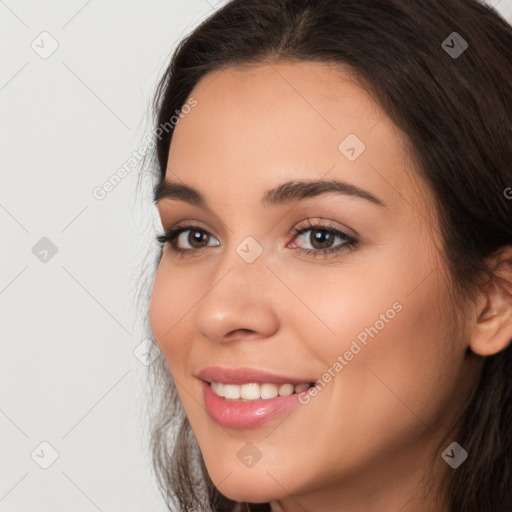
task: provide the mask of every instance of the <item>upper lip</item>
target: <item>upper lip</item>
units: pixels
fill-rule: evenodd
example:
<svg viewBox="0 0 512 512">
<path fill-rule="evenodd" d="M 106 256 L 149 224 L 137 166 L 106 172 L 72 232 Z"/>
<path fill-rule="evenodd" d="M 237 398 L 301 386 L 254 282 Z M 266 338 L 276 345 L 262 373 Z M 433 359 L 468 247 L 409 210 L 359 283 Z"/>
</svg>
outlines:
<svg viewBox="0 0 512 512">
<path fill-rule="evenodd" d="M 202 380 L 208 382 L 217 382 L 227 384 L 240 384 L 252 383 L 297 384 L 314 382 L 315 378 L 310 380 L 306 379 L 280 375 L 268 371 L 251 368 L 233 368 L 214 366 L 216 367 L 208 367 L 204 368 L 197 373 L 197 377 Z"/>
</svg>

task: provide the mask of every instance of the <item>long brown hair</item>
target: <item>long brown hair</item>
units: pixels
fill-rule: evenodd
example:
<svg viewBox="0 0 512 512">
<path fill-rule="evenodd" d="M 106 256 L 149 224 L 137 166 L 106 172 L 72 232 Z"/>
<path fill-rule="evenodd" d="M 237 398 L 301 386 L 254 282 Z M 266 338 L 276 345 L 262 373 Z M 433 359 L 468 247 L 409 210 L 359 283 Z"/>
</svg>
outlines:
<svg viewBox="0 0 512 512">
<path fill-rule="evenodd" d="M 484 276 L 493 278 L 485 260 L 501 248 L 512 245 L 512 202 L 504 191 L 512 186 L 512 27 L 492 8 L 476 0 L 232 0 L 204 21 L 179 43 L 159 84 L 154 101 L 157 127 L 168 126 L 156 131 L 154 159 L 158 185 L 164 178 L 173 130 L 167 123 L 183 107 L 197 82 L 209 72 L 231 66 L 242 66 L 279 60 L 335 63 L 352 70 L 406 137 L 419 172 L 431 190 L 439 213 L 446 261 L 458 300 L 470 302 Z M 453 472 L 446 483 L 445 498 L 451 512 L 510 512 L 512 505 L 512 347 L 484 360 L 476 391 L 464 410 L 458 440 L 471 457 Z M 152 388 L 151 445 L 154 471 L 170 510 L 191 511 L 234 511 L 237 504 L 240 510 L 270 510 L 269 504 L 238 504 L 220 494 L 210 479 L 164 358 L 159 358 L 151 367 Z M 456 31 L 469 45 L 461 55 L 450 54 L 442 43 Z M 161 258 L 160 250 L 153 271 Z"/>
</svg>

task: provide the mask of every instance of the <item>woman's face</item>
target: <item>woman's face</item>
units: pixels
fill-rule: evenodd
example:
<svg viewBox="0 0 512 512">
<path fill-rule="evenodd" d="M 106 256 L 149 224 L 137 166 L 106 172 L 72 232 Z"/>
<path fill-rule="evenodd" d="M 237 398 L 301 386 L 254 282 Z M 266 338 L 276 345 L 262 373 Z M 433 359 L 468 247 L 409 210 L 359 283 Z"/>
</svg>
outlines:
<svg viewBox="0 0 512 512">
<path fill-rule="evenodd" d="M 213 482 L 229 498 L 254 502 L 277 501 L 287 510 L 340 510 L 340 502 L 350 510 L 387 510 L 409 501 L 430 460 L 450 470 L 435 448 L 470 386 L 470 374 L 465 367 L 466 336 L 454 333 L 448 286 L 440 253 L 442 244 L 431 196 L 406 155 L 403 136 L 370 96 L 337 67 L 303 62 L 232 68 L 206 75 L 191 94 L 196 105 L 184 111 L 174 130 L 165 181 L 195 189 L 200 196 L 168 190 L 157 204 L 164 229 L 189 226 L 174 238 L 175 247 L 189 251 L 181 254 L 167 242 L 155 277 L 150 306 L 150 325 L 173 375 L 182 402 Z M 314 182 L 338 183 L 337 188 L 298 185 Z M 300 391 L 316 381 L 316 389 Z"/>
</svg>

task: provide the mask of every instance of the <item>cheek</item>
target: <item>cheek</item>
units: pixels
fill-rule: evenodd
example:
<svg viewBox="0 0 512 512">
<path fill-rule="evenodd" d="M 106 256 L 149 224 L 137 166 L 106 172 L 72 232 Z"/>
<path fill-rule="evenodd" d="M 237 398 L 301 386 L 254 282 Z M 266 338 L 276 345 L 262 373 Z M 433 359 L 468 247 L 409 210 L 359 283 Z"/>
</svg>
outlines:
<svg viewBox="0 0 512 512">
<path fill-rule="evenodd" d="M 348 410 L 361 412 L 363 416 L 371 411 L 376 424 L 392 428 L 393 424 L 408 428 L 419 421 L 412 410 L 426 421 L 436 423 L 446 410 L 445 406 L 455 389 L 458 370 L 463 354 L 460 341 L 452 337 L 452 315 L 443 305 L 448 292 L 440 273 L 432 270 L 437 263 L 434 257 L 427 257 L 429 246 L 420 252 L 417 247 L 413 255 L 391 249 L 388 253 L 381 253 L 379 260 L 352 268 L 341 269 L 336 278 L 336 270 L 331 270 L 331 279 L 319 270 L 312 286 L 311 277 L 294 272 L 294 291 L 312 311 L 314 315 L 299 304 L 300 315 L 295 313 L 297 339 L 306 340 L 312 361 L 321 362 L 324 367 L 321 371 L 325 384 L 324 400 L 329 400 L 334 407 L 341 402 Z"/>
<path fill-rule="evenodd" d="M 150 326 L 156 341 L 167 361 L 174 375 L 174 370 L 173 366 L 177 366 L 179 361 L 186 353 L 186 347 L 182 344 L 178 346 L 178 341 L 190 339 L 190 336 L 185 336 L 183 330 L 187 320 L 186 316 L 194 304 L 194 297 L 190 296 L 189 289 L 180 277 L 179 272 L 174 272 L 166 262 L 164 256 L 159 265 L 155 275 L 151 294 L 148 314 Z"/>
<path fill-rule="evenodd" d="M 401 431 L 404 436 L 420 422 L 431 425 L 437 424 L 448 413 L 446 406 L 456 386 L 458 358 L 462 358 L 463 351 L 456 352 L 457 341 L 451 337 L 451 315 L 441 307 L 444 290 L 434 275 L 411 294 L 411 285 L 402 286 L 399 282 L 382 289 L 382 293 L 373 292 L 372 301 L 364 302 L 355 297 L 344 302 L 345 308 L 337 325 L 337 331 L 341 333 L 335 350 L 324 343 L 323 349 L 329 356 L 331 366 L 341 354 L 343 361 L 343 367 L 333 388 L 332 400 L 336 403 L 350 404 L 349 409 L 361 412 L 359 428 L 370 411 L 375 425 L 379 425 L 376 435 L 386 429 Z"/>
<path fill-rule="evenodd" d="M 169 321 L 169 317 L 173 310 L 172 305 L 168 302 L 173 296 L 165 292 L 167 280 L 165 274 L 166 274 L 163 263 L 161 261 L 155 274 L 151 294 L 149 308 L 149 320 L 152 332 L 161 348 L 164 337 L 166 332 L 172 324 Z"/>
</svg>

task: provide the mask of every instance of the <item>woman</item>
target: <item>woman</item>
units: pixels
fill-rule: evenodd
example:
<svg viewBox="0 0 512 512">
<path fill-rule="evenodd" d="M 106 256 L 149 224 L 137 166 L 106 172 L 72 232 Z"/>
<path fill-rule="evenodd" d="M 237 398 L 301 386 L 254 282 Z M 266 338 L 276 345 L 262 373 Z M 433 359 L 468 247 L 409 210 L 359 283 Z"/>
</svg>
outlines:
<svg viewBox="0 0 512 512">
<path fill-rule="evenodd" d="M 154 197 L 164 230 L 147 313 L 151 331 L 164 357 L 152 367 L 158 403 L 151 436 L 155 471 L 171 510 L 267 510 L 287 512 L 510 512 L 512 501 L 512 199 L 512 29 L 492 8 L 474 0 L 233 0 L 206 20 L 179 44 L 157 90 L 156 164 L 158 179 Z"/>
</svg>

